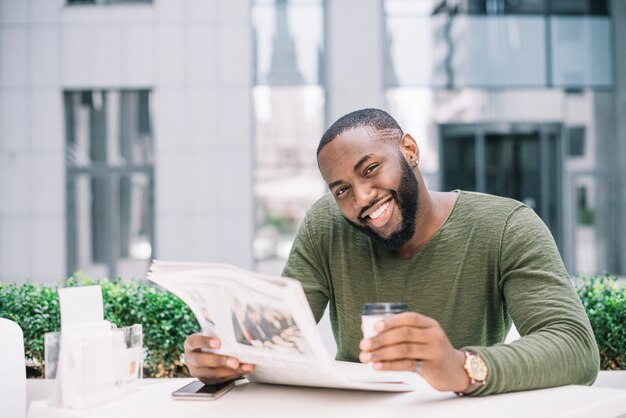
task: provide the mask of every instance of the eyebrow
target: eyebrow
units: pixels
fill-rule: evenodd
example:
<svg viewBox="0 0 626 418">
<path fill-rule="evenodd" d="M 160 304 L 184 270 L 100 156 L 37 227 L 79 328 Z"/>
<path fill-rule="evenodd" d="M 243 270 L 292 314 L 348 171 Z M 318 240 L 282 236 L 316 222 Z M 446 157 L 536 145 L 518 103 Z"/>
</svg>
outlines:
<svg viewBox="0 0 626 418">
<path fill-rule="evenodd" d="M 368 154 L 364 156 L 355 164 L 353 171 L 358 171 L 363 164 L 368 160 L 373 157 L 373 154 Z"/>
<path fill-rule="evenodd" d="M 354 165 L 353 171 L 358 171 L 364 163 L 368 161 L 369 159 L 373 157 L 373 154 L 368 154 L 364 156 Z M 343 183 L 343 180 L 338 180 L 333 182 L 328 185 L 329 189 L 331 189 L 337 185 Z"/>
</svg>

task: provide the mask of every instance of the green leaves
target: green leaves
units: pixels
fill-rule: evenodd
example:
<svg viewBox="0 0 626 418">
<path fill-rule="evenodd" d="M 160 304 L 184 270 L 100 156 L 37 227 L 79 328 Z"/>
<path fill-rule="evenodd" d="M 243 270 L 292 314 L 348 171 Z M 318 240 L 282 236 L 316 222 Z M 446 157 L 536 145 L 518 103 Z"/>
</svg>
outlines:
<svg viewBox="0 0 626 418">
<path fill-rule="evenodd" d="M 188 376 L 188 372 L 182 361 L 183 343 L 187 335 L 199 331 L 200 327 L 188 307 L 178 298 L 172 294 L 147 282 L 102 279 L 98 281 L 78 277 L 68 279 L 62 283 L 60 287 L 81 286 L 99 284 L 102 288 L 105 318 L 120 327 L 139 323 L 143 325 L 143 340 L 146 353 L 144 364 L 144 377 L 177 377 Z M 57 287 L 30 283 L 20 285 L 0 283 L 0 316 L 17 322 L 24 332 L 25 352 L 26 358 L 34 363 L 43 364 L 44 357 L 43 346 L 43 337 L 45 332 L 60 331 L 60 320 Z M 43 370 L 40 370 L 37 377 L 43 376 Z"/>
<path fill-rule="evenodd" d="M 28 359 L 43 361 L 43 337 L 45 332 L 58 330 L 60 325 L 58 297 L 55 289 L 42 285 L 27 283 L 20 286 L 9 284 L 0 284 L 0 316 L 18 322 L 24 334 L 25 354 Z"/>
<path fill-rule="evenodd" d="M 601 370 L 626 370 L 626 285 L 618 282 L 616 277 L 609 274 L 602 276 L 582 276 L 575 281 L 579 296 L 584 306 L 592 326 L 600 352 L 601 364 Z"/>
</svg>

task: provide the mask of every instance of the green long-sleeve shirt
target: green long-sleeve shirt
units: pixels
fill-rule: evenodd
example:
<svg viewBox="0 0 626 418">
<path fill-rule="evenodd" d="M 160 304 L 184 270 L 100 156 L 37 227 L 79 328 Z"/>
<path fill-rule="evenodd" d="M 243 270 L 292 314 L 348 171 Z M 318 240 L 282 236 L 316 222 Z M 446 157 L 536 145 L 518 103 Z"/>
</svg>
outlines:
<svg viewBox="0 0 626 418">
<path fill-rule="evenodd" d="M 358 361 L 360 331 L 360 312 L 365 302 L 405 302 L 410 309 L 438 320 L 454 347 L 466 349 L 479 353 L 488 366 L 489 373 L 486 383 L 474 394 L 479 395 L 571 384 L 591 384 L 597 376 L 599 357 L 592 329 L 563 264 L 550 232 L 533 210 L 514 200 L 481 194 L 461 191 L 451 214 L 439 231 L 410 259 L 404 259 L 378 246 L 367 236 L 351 227 L 343 217 L 330 194 L 323 197 L 309 210 L 299 229 L 283 274 L 301 281 L 313 313 L 318 321 L 329 303 L 331 323 L 338 349 L 337 360 Z M 513 321 L 522 337 L 509 345 L 502 343 Z"/>
</svg>

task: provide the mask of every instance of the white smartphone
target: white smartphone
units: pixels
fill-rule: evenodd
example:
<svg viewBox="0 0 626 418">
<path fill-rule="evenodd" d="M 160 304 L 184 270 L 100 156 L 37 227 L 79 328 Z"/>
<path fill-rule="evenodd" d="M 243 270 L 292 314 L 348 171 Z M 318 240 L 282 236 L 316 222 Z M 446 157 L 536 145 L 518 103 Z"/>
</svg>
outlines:
<svg viewBox="0 0 626 418">
<path fill-rule="evenodd" d="M 235 381 L 230 381 L 218 384 L 211 385 L 207 385 L 197 380 L 188 384 L 173 392 L 171 396 L 175 399 L 183 400 L 213 400 L 217 399 L 232 389 L 235 385 Z"/>
</svg>

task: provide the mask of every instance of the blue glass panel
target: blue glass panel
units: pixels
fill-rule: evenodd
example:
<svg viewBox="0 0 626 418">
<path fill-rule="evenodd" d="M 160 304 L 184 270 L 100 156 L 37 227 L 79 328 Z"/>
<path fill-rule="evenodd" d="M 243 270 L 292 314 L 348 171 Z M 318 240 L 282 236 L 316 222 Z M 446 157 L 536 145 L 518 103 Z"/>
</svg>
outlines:
<svg viewBox="0 0 626 418">
<path fill-rule="evenodd" d="M 571 87 L 609 87 L 613 85 L 612 65 L 611 21 L 606 17 L 550 17 L 551 38 L 550 42 L 552 54 L 552 81 L 554 86 Z"/>
<path fill-rule="evenodd" d="M 390 54 L 386 77 L 388 86 L 476 87 L 509 87 L 546 86 L 546 76 L 545 21 L 543 17 L 532 16 L 470 16 L 466 15 L 453 17 L 440 15 L 430 17 L 411 15 L 388 15 L 387 20 L 388 45 Z"/>
<path fill-rule="evenodd" d="M 545 40 L 545 26 L 544 19 L 540 17 L 498 17 L 465 16 L 455 18 L 451 36 L 454 47 L 452 65 L 454 86 L 473 86 L 496 87 L 542 86 L 546 83 Z"/>
</svg>

